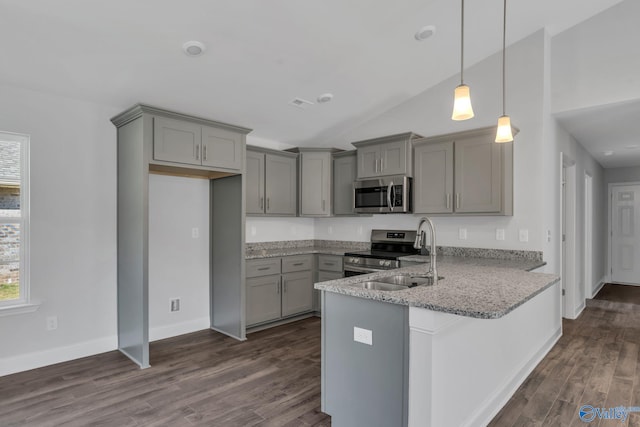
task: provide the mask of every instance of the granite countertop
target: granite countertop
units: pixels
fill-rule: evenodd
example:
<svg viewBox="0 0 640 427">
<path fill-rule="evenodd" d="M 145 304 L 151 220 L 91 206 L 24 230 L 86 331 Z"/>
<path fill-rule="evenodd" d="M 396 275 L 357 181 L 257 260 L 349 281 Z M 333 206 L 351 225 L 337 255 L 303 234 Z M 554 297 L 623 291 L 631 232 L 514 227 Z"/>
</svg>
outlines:
<svg viewBox="0 0 640 427">
<path fill-rule="evenodd" d="M 333 280 L 314 284 L 315 288 L 320 290 L 391 303 L 423 308 L 435 311 L 476 318 L 491 319 L 500 318 L 559 281 L 559 277 L 551 274 L 534 273 L 525 271 L 544 265 L 543 261 L 521 260 L 501 260 L 481 258 L 447 257 L 438 257 L 438 275 L 445 277 L 432 286 L 419 286 L 398 291 L 390 291 L 368 290 L 350 285 L 355 283 L 398 274 L 424 274 L 427 270 L 428 264 L 414 266 Z"/>
<path fill-rule="evenodd" d="M 438 267 L 445 265 L 460 265 L 497 268 L 509 268 L 518 270 L 531 271 L 546 265 L 546 261 L 533 259 L 505 259 L 483 258 L 468 257 L 446 256 L 442 256 L 438 255 L 437 260 Z M 429 263 L 429 255 L 411 255 L 398 258 L 402 261 Z"/>
<path fill-rule="evenodd" d="M 322 254 L 343 256 L 347 252 L 353 252 L 355 248 L 351 247 L 330 246 L 332 247 L 322 246 L 307 246 L 301 247 L 277 248 L 246 251 L 245 259 L 255 259 L 277 257 L 308 254 Z"/>
</svg>

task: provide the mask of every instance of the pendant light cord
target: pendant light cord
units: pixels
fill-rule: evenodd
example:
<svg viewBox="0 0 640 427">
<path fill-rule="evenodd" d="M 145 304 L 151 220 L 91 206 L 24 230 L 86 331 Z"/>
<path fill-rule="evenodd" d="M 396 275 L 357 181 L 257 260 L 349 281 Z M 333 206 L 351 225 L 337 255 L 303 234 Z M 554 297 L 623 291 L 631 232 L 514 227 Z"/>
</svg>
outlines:
<svg viewBox="0 0 640 427">
<path fill-rule="evenodd" d="M 504 0 L 503 19 L 503 47 L 502 70 L 502 86 L 503 116 L 506 115 L 506 58 L 505 60 L 506 54 L 506 8 L 507 0 Z"/>
<path fill-rule="evenodd" d="M 463 84 L 463 80 L 464 60 L 464 0 L 461 0 L 461 71 L 460 75 L 461 79 L 461 85 Z"/>
</svg>

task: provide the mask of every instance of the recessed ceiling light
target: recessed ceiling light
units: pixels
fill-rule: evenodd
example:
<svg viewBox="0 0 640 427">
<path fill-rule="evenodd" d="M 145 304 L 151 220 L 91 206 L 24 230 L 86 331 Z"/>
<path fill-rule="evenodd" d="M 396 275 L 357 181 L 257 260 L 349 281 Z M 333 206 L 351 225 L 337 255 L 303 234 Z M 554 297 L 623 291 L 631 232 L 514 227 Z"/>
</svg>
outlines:
<svg viewBox="0 0 640 427">
<path fill-rule="evenodd" d="M 205 45 L 198 41 L 189 41 L 184 43 L 182 47 L 184 52 L 189 56 L 195 57 L 203 54 L 206 49 Z"/>
<path fill-rule="evenodd" d="M 416 32 L 414 36 L 416 40 L 421 41 L 426 39 L 432 36 L 436 33 L 436 29 L 434 25 L 429 25 L 421 28 Z"/>
<path fill-rule="evenodd" d="M 614 151 L 608 150 L 607 151 L 603 151 L 603 154 L 606 156 L 610 156 L 614 154 Z"/>
<path fill-rule="evenodd" d="M 320 103 L 325 103 L 331 101 L 333 97 L 333 94 L 329 93 L 325 93 L 319 96 L 318 95 L 317 102 Z"/>
<path fill-rule="evenodd" d="M 315 104 L 314 103 L 310 101 L 300 98 L 295 98 L 289 102 L 289 104 L 302 109 L 305 109 L 311 105 Z"/>
</svg>

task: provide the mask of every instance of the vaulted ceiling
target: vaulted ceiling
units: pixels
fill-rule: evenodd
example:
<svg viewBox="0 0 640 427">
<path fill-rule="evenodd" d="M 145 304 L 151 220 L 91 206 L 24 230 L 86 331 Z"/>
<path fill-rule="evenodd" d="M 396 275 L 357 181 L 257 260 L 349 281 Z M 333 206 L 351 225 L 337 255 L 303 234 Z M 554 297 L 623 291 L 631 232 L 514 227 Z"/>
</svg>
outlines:
<svg viewBox="0 0 640 427">
<path fill-rule="evenodd" d="M 141 102 L 254 128 L 253 137 L 295 145 L 331 145 L 330 139 L 403 102 L 459 71 L 460 1 L 450 0 L 305 0 L 170 0 L 120 0 L 98 1 L 76 0 L 0 0 L 0 84 L 13 85 L 123 108 Z M 621 0 L 510 0 L 508 20 L 508 44 L 513 43 L 545 26 L 554 35 L 616 4 Z M 465 63 L 470 66 L 501 49 L 502 0 L 466 0 Z M 189 57 L 180 49 L 188 40 L 199 40 L 207 46 L 204 56 Z M 413 38 L 416 31 L 424 25 L 435 25 L 436 35 L 419 43 Z M 288 103 L 297 96 L 315 103 L 304 110 Z M 331 102 L 319 104 L 315 98 L 328 91 L 335 96 Z"/>
</svg>

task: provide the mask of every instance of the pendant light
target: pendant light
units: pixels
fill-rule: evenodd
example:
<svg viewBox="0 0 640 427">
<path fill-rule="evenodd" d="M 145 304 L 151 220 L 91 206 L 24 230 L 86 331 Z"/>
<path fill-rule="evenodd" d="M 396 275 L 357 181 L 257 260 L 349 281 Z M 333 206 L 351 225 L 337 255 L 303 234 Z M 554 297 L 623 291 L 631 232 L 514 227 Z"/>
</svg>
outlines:
<svg viewBox="0 0 640 427">
<path fill-rule="evenodd" d="M 461 70 L 460 75 L 461 81 L 460 85 L 455 88 L 453 113 L 452 114 L 452 120 L 460 121 L 470 119 L 474 117 L 474 113 L 472 108 L 470 96 L 469 86 L 465 85 L 463 80 L 464 60 L 464 0 L 461 0 Z"/>
<path fill-rule="evenodd" d="M 503 43 L 502 66 L 502 97 L 503 111 L 502 116 L 499 117 L 495 141 L 497 143 L 505 143 L 513 141 L 513 138 L 510 117 L 505 113 L 506 109 L 506 42 L 506 6 L 507 0 L 504 0 L 503 19 Z"/>
</svg>

